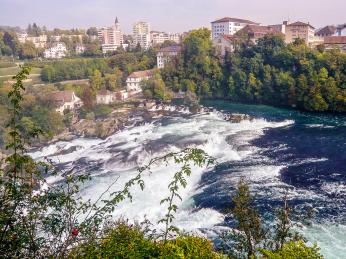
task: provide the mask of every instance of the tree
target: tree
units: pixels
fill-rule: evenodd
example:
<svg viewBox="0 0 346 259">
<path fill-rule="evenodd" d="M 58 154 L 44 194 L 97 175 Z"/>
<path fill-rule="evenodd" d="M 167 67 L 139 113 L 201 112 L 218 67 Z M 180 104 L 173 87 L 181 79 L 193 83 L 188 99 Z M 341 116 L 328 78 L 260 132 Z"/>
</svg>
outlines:
<svg viewBox="0 0 346 259">
<path fill-rule="evenodd" d="M 98 35 L 98 31 L 96 27 L 91 27 L 87 29 L 86 33 L 89 37 L 92 36 L 97 36 Z"/>
<path fill-rule="evenodd" d="M 108 74 L 106 74 L 104 79 L 105 83 L 105 86 L 107 90 L 113 91 L 121 86 L 121 73 L 119 70 L 120 73 Z"/>
<path fill-rule="evenodd" d="M 42 31 L 41 33 L 41 28 L 39 26 L 38 27 L 36 23 L 33 23 L 32 28 L 32 32 L 33 36 L 37 37 L 41 35 Z"/>
<path fill-rule="evenodd" d="M 261 219 L 257 211 L 253 207 L 253 202 L 252 198 L 250 194 L 249 187 L 242 178 L 239 182 L 237 188 L 237 193 L 233 199 L 234 207 L 232 210 L 232 212 L 237 222 L 236 230 L 240 231 L 239 239 L 237 241 L 239 242 L 239 246 L 243 248 L 248 258 L 255 256 L 259 245 L 266 237 L 266 232 L 262 226 Z"/>
<path fill-rule="evenodd" d="M 30 59 L 34 58 L 38 56 L 38 52 L 34 44 L 30 41 L 26 41 L 22 46 L 19 53 L 19 57 L 22 59 Z"/>
<path fill-rule="evenodd" d="M 153 78 L 143 82 L 142 84 L 142 88 L 144 93 L 144 96 L 149 99 L 152 98 L 159 100 L 163 100 L 166 101 L 171 99 L 172 97 L 172 93 L 166 87 L 164 82 L 159 74 L 156 74 Z"/>
<path fill-rule="evenodd" d="M 6 31 L 5 32 L 3 36 L 3 40 L 4 44 L 8 46 L 11 50 L 12 51 L 12 55 L 17 55 L 19 51 L 20 47 L 20 44 L 15 33 L 14 32 L 10 32 Z"/>
<path fill-rule="evenodd" d="M 95 94 L 90 87 L 85 87 L 83 91 L 82 98 L 81 98 L 85 107 L 88 109 L 90 109 L 94 107 L 95 99 Z"/>
<path fill-rule="evenodd" d="M 90 84 L 93 91 L 95 92 L 101 89 L 103 85 L 104 81 L 102 77 L 102 75 L 100 71 L 96 69 L 95 69 L 92 76 L 91 76 L 90 80 Z"/>
</svg>

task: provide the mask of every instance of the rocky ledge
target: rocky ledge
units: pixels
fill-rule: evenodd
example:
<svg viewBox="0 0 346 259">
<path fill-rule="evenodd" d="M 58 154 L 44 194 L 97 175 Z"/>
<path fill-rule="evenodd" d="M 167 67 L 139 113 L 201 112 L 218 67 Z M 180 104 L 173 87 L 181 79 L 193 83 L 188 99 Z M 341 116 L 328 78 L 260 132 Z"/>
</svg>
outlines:
<svg viewBox="0 0 346 259">
<path fill-rule="evenodd" d="M 54 138 L 53 142 L 61 140 L 68 141 L 75 137 L 101 138 L 105 138 L 128 126 L 140 125 L 157 119 L 164 116 L 188 116 L 192 114 L 188 107 L 182 105 L 178 106 L 167 104 L 155 104 L 151 103 L 149 104 L 143 102 L 132 106 L 126 105 L 118 107 L 104 118 L 92 119 L 85 119 L 78 121 L 67 130 Z M 218 112 L 223 119 L 233 123 L 238 123 L 244 120 L 249 120 L 253 119 L 249 115 L 228 113 L 219 112 L 213 108 L 201 107 L 194 113 L 203 113 Z"/>
</svg>

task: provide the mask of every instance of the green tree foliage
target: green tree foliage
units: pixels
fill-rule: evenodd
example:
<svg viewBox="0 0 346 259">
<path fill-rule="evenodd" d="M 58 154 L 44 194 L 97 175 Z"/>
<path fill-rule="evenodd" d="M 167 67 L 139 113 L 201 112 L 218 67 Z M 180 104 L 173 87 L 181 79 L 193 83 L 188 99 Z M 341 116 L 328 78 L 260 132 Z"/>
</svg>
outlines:
<svg viewBox="0 0 346 259">
<path fill-rule="evenodd" d="M 345 95 L 346 83 L 346 55 L 335 50 L 322 52 L 307 47 L 302 40 L 286 45 L 281 37 L 268 35 L 258 40 L 257 45 L 242 39 L 234 43 L 235 51 L 227 54 L 223 59 L 216 56 L 210 38 L 210 33 L 206 28 L 190 32 L 184 40 L 182 53 L 175 63 L 164 68 L 161 73 L 166 85 L 173 90 L 186 90 L 186 82 L 192 81 L 196 86 L 194 92 L 200 97 L 224 98 L 234 101 L 252 103 L 260 103 L 286 107 L 294 107 L 302 110 L 344 112 L 346 111 Z"/>
<path fill-rule="evenodd" d="M 197 259 L 201 258 L 212 259 L 222 258 L 222 256 L 214 251 L 212 244 L 208 239 L 191 236 L 182 236 L 164 243 L 164 242 L 155 240 L 144 224 L 138 224 L 130 225 L 128 222 L 120 221 L 106 228 L 104 235 L 104 237 L 101 241 L 93 240 L 90 242 L 76 247 L 68 256 L 72 258 L 186 258 Z"/>
<path fill-rule="evenodd" d="M 18 55 L 20 50 L 20 44 L 17 37 L 16 33 L 13 31 L 5 31 L 3 34 L 2 38 L 3 44 L 4 45 L 2 51 L 5 54 Z M 10 54 L 9 52 L 10 49 Z"/>
<path fill-rule="evenodd" d="M 91 77 L 96 69 L 103 73 L 111 73 L 112 69 L 107 65 L 107 60 L 103 59 L 87 59 L 73 59 L 61 61 L 55 61 L 48 64 L 43 67 L 41 74 L 41 79 L 46 82 L 57 82 L 67 80 L 85 79 Z"/>
<path fill-rule="evenodd" d="M 312 247 L 308 247 L 303 241 L 292 241 L 282 245 L 284 246 L 280 249 L 275 251 L 261 250 L 261 255 L 262 253 L 263 258 L 272 259 L 283 259 L 281 258 L 290 259 L 294 259 L 298 258 L 303 259 L 321 259 L 324 257 L 320 254 L 320 250 L 316 245 Z"/>
<path fill-rule="evenodd" d="M 224 73 L 233 79 L 232 84 L 232 92 L 228 97 L 233 100 L 256 103 L 264 103 L 279 106 L 296 107 L 303 110 L 314 111 L 337 111 L 344 112 L 346 108 L 346 103 L 337 103 L 337 95 L 343 96 L 343 87 L 346 77 L 343 71 L 343 67 L 346 61 L 346 56 L 338 52 L 334 52 L 335 56 L 331 57 L 330 52 L 321 53 L 315 50 L 309 48 L 302 42 L 295 42 L 291 44 L 285 45 L 282 39 L 276 36 L 266 36 L 259 40 L 257 45 L 243 45 L 234 52 L 227 55 L 224 65 Z M 339 77 L 339 81 L 334 79 Z M 233 85 L 235 89 L 233 92 Z"/>
<path fill-rule="evenodd" d="M 167 101 L 172 99 L 172 94 L 171 92 L 166 86 L 160 75 L 160 74 L 157 73 L 153 78 L 142 82 L 142 86 L 143 92 L 145 97 L 149 99 L 153 99 Z"/>
<path fill-rule="evenodd" d="M 44 65 L 41 74 L 42 81 L 47 82 L 58 82 L 68 80 L 84 79 L 92 77 L 96 69 L 100 71 L 103 76 L 107 74 L 116 74 L 117 87 L 124 85 L 127 76 L 134 71 L 152 69 L 156 64 L 156 54 L 152 49 L 145 52 L 130 52 L 118 53 L 108 58 L 77 58 L 65 60 L 54 61 Z M 36 67 L 43 64 L 35 64 Z M 96 50 L 99 46 L 95 46 Z M 90 54 L 84 54 L 87 56 Z"/>
<path fill-rule="evenodd" d="M 223 78 L 222 70 L 220 61 L 214 54 L 214 50 L 210 38 L 210 31 L 207 29 L 198 29 L 200 30 L 195 30 L 189 33 L 184 40 L 182 56 L 177 58 L 176 62 L 164 68 L 161 73 L 164 80 L 168 86 L 174 90 L 179 90 L 186 87 L 186 82 L 192 82 L 196 85 L 194 91 L 198 96 L 205 97 L 211 97 L 213 92 L 220 94 L 220 83 Z M 177 85 L 183 86 L 178 88 Z"/>
<path fill-rule="evenodd" d="M 91 27 L 87 29 L 86 34 L 89 36 L 98 36 L 98 31 L 96 27 Z"/>
<path fill-rule="evenodd" d="M 19 52 L 19 57 L 22 59 L 30 59 L 34 58 L 38 56 L 38 51 L 35 46 L 31 41 L 26 41 L 22 46 Z"/>
<path fill-rule="evenodd" d="M 37 37 L 41 35 L 42 33 L 42 29 L 35 23 L 31 24 L 33 25 L 30 24 L 28 25 L 27 30 L 26 30 L 29 36 Z"/>
<path fill-rule="evenodd" d="M 99 90 L 103 87 L 104 81 L 102 77 L 102 75 L 100 71 L 96 69 L 95 69 L 92 76 L 90 78 L 90 85 L 93 91 L 95 92 Z"/>
<path fill-rule="evenodd" d="M 237 250 L 239 250 L 243 253 L 247 254 L 247 259 L 255 256 L 260 244 L 266 239 L 266 232 L 262 226 L 261 219 L 259 214 L 253 207 L 253 199 L 249 191 L 249 186 L 242 179 L 238 184 L 237 188 L 237 192 L 233 199 L 234 207 L 232 210 L 233 215 L 237 221 L 237 225 L 233 234 L 235 237 Z"/>
</svg>

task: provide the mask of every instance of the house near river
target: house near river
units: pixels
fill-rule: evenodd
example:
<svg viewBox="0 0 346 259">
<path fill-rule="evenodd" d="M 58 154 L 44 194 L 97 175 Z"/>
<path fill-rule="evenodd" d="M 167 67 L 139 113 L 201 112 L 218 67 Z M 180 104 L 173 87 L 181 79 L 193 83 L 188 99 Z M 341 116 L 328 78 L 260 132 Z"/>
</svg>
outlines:
<svg viewBox="0 0 346 259">
<path fill-rule="evenodd" d="M 114 103 L 118 101 L 123 101 L 127 99 L 128 99 L 129 96 L 127 91 L 126 90 L 122 90 L 114 92 L 104 89 L 103 89 L 99 91 L 96 96 L 96 104 L 101 104 L 108 105 Z"/>
<path fill-rule="evenodd" d="M 53 92 L 50 97 L 54 104 L 56 108 L 55 110 L 61 114 L 62 116 L 64 113 L 64 111 L 68 110 L 73 111 L 83 106 L 83 103 L 80 98 L 76 96 L 74 92 L 69 90 L 65 90 L 67 91 L 61 91 Z"/>
</svg>

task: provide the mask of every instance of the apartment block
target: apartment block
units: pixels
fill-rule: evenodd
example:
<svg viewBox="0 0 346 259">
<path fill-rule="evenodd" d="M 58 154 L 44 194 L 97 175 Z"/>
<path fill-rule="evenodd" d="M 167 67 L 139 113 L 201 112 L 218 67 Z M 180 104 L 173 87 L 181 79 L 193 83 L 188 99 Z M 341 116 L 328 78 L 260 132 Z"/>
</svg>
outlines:
<svg viewBox="0 0 346 259">
<path fill-rule="evenodd" d="M 227 17 L 211 22 L 212 32 L 212 38 L 213 40 L 223 35 L 233 35 L 238 31 L 243 28 L 247 25 L 259 25 L 258 23 L 243 19 Z"/>
<path fill-rule="evenodd" d="M 123 43 L 123 36 L 122 31 L 117 17 L 113 26 L 100 28 L 98 31 L 98 37 L 102 47 L 102 52 L 105 53 L 117 50 Z"/>
</svg>

